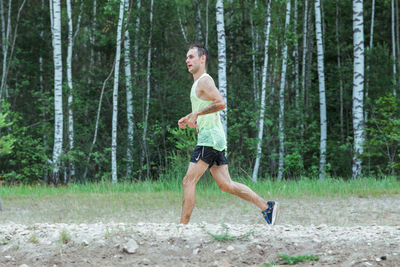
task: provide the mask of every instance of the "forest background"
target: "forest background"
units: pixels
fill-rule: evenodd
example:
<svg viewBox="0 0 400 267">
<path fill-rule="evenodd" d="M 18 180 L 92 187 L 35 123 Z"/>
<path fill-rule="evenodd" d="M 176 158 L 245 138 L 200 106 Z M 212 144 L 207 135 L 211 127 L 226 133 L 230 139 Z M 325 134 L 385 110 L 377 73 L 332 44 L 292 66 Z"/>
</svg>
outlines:
<svg viewBox="0 0 400 267">
<path fill-rule="evenodd" d="M 226 97 L 227 113 L 228 158 L 233 175 L 257 179 L 295 179 L 301 177 L 330 177 L 396 176 L 400 169 L 399 157 L 400 131 L 400 103 L 398 95 L 400 61 L 399 0 L 369 1 L 227 0 L 165 0 L 161 1 L 125 0 L 62 1 L 58 0 L 1 0 L 2 79 L 0 94 L 0 180 L 8 184 L 21 183 L 61 183 L 95 181 L 133 181 L 147 179 L 181 179 L 196 141 L 195 130 L 178 130 L 177 120 L 191 111 L 189 93 L 193 80 L 185 65 L 186 52 L 191 43 L 203 43 L 209 50 L 211 56 L 208 71 Z M 356 53 L 362 51 L 362 74 L 355 68 Z"/>
</svg>

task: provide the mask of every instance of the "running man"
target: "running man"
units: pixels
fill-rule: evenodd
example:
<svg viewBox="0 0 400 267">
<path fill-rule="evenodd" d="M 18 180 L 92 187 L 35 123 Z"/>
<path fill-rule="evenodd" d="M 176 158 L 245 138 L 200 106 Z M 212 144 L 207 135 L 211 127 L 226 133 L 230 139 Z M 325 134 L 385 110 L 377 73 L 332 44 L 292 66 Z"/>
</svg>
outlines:
<svg viewBox="0 0 400 267">
<path fill-rule="evenodd" d="M 228 162 L 225 156 L 225 151 L 227 147 L 227 143 L 225 133 L 220 118 L 219 111 L 225 109 L 225 103 L 211 76 L 206 73 L 206 66 L 208 62 L 209 55 L 207 50 L 204 46 L 197 44 L 192 44 L 189 49 L 186 56 L 186 62 L 188 70 L 193 76 L 194 81 L 191 91 L 190 96 L 192 107 L 192 112 L 179 120 L 178 124 L 181 129 L 185 129 L 187 124 L 191 128 L 196 128 L 198 132 L 198 141 L 190 160 L 189 166 L 186 174 L 183 180 L 183 196 L 182 211 L 180 223 L 185 225 L 189 222 L 195 203 L 195 198 L 196 184 L 205 171 L 209 168 L 212 175 L 221 190 L 239 197 L 254 204 L 261 209 L 263 215 L 268 224 L 274 225 L 278 208 L 278 203 L 273 201 L 266 201 L 245 185 L 232 181 L 229 174 L 228 167 Z"/>
</svg>

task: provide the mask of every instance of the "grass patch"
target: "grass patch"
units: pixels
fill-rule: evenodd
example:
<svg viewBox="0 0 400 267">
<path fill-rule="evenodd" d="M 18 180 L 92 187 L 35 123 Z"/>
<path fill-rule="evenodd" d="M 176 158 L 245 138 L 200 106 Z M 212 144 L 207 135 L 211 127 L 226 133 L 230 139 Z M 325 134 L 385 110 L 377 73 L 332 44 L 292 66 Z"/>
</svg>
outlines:
<svg viewBox="0 0 400 267">
<path fill-rule="evenodd" d="M 70 242 L 71 241 L 71 237 L 69 233 L 68 233 L 66 229 L 63 229 L 60 233 L 60 241 L 62 244 L 66 244 Z"/>
<path fill-rule="evenodd" d="M 298 180 L 286 180 L 280 181 L 268 180 L 264 180 L 254 183 L 250 180 L 245 178 L 233 179 L 239 182 L 247 185 L 260 194 L 275 197 L 321 196 L 336 196 L 343 197 L 355 195 L 356 196 L 375 196 L 385 194 L 400 194 L 400 184 L 394 176 L 380 179 L 372 178 L 364 178 L 357 180 L 345 180 L 337 178 L 329 178 L 322 180 L 316 179 L 302 178 Z M 131 183 L 125 182 L 114 184 L 106 182 L 80 184 L 78 183 L 72 183 L 65 186 L 54 187 L 50 186 L 26 185 L 10 186 L 0 185 L 0 194 L 4 199 L 15 196 L 44 196 L 64 194 L 109 194 L 132 193 L 182 192 L 181 182 L 176 179 L 162 179 L 159 181 L 147 181 Z M 222 194 L 210 175 L 205 175 L 200 181 L 197 186 L 197 193 L 215 195 Z"/>
<path fill-rule="evenodd" d="M 38 244 L 39 242 L 38 238 L 36 234 L 32 234 L 28 240 L 29 242 L 34 244 Z"/>
<path fill-rule="evenodd" d="M 278 258 L 281 260 L 283 264 L 292 265 L 294 265 L 301 262 L 310 261 L 318 261 L 319 259 L 319 257 L 314 255 L 305 255 L 291 256 L 284 254 L 278 254 Z"/>
<path fill-rule="evenodd" d="M 206 232 L 216 240 L 220 242 L 228 242 L 236 240 L 244 240 L 250 238 L 248 237 L 254 233 L 251 231 L 246 233 L 242 235 L 236 236 L 232 235 L 229 233 L 229 229 L 226 224 L 221 224 L 222 230 L 218 233 L 214 234 L 208 231 Z"/>
</svg>

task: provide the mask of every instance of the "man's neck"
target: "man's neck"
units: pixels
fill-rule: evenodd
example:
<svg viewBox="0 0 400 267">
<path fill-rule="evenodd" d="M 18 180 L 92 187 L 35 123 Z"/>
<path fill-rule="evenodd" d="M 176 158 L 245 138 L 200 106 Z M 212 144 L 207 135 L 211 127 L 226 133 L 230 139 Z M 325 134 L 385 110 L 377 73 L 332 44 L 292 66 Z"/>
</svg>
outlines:
<svg viewBox="0 0 400 267">
<path fill-rule="evenodd" d="M 202 74 L 206 73 L 206 71 L 207 70 L 203 69 L 201 70 L 200 70 L 197 72 L 193 74 L 193 78 L 195 82 Z"/>
</svg>

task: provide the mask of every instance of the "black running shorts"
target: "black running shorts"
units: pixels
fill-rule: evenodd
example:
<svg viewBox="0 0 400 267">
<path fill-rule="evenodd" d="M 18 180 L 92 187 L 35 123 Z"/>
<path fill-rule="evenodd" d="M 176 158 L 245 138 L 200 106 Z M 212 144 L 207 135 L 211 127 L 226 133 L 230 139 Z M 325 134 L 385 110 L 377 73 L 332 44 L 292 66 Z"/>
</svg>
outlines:
<svg viewBox="0 0 400 267">
<path fill-rule="evenodd" d="M 190 162 L 197 163 L 200 159 L 210 165 L 208 166 L 211 167 L 214 165 L 218 166 L 226 164 L 228 164 L 228 161 L 225 155 L 226 151 L 219 151 L 214 149 L 214 148 L 206 146 L 196 146 L 191 157 Z"/>
</svg>

